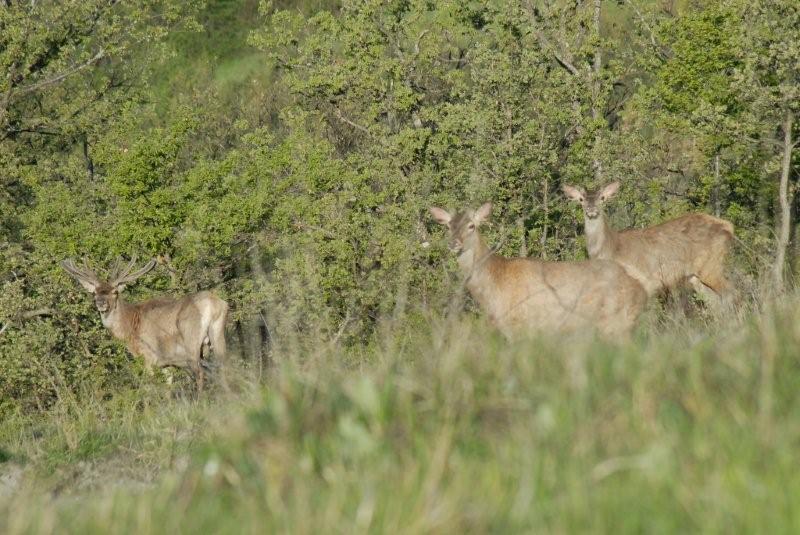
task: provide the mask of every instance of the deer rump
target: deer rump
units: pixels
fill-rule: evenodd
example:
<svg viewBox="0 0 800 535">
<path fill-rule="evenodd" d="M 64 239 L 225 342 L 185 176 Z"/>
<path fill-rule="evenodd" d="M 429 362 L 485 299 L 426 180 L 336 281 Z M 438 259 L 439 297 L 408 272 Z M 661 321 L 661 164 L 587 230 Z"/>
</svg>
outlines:
<svg viewBox="0 0 800 535">
<path fill-rule="evenodd" d="M 610 246 L 610 256 L 601 253 L 600 258 L 612 259 L 623 265 L 626 270 L 644 286 L 649 295 L 683 284 L 695 277 L 719 295 L 727 290 L 728 285 L 724 272 L 724 262 L 733 240 L 733 224 L 708 214 L 692 213 L 649 228 L 619 231 Z"/>
<path fill-rule="evenodd" d="M 491 321 L 508 337 L 526 331 L 553 332 L 570 332 L 595 328 L 604 335 L 627 335 L 632 329 L 645 304 L 646 294 L 639 283 L 632 279 L 621 266 L 612 261 L 594 260 L 579 262 L 551 262 L 522 258 L 507 259 L 493 256 L 483 270 L 476 271 L 468 285 L 469 291 L 487 313 Z"/>
<path fill-rule="evenodd" d="M 212 348 L 216 357 L 223 357 L 225 353 L 224 327 L 227 310 L 227 303 L 209 292 L 201 292 L 177 300 L 165 299 L 157 299 L 127 306 L 131 333 L 121 333 L 128 341 L 129 350 L 134 354 L 143 356 L 147 367 L 158 366 L 194 367 L 200 360 L 204 346 Z"/>
</svg>

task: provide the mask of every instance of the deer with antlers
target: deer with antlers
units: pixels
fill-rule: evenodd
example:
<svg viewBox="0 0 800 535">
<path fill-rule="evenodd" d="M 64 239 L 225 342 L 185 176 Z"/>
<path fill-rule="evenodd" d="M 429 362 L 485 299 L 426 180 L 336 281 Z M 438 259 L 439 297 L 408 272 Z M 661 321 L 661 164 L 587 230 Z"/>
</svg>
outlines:
<svg viewBox="0 0 800 535">
<path fill-rule="evenodd" d="M 547 332 L 582 331 L 595 328 L 603 335 L 628 337 L 646 303 L 646 293 L 638 282 L 631 277 L 615 262 L 604 260 L 593 260 L 578 262 L 556 262 L 525 258 L 504 258 L 494 253 L 483 241 L 478 231 L 479 225 L 487 219 L 492 209 L 491 203 L 486 203 L 477 210 L 465 210 L 453 215 L 437 206 L 429 209 L 437 222 L 449 229 L 451 247 L 458 255 L 458 263 L 465 278 L 467 289 L 495 326 L 508 338 L 531 331 Z"/>
<path fill-rule="evenodd" d="M 200 361 L 204 353 L 211 347 L 217 359 L 224 359 L 226 351 L 224 332 L 228 306 L 226 302 L 207 290 L 176 299 L 166 298 L 152 299 L 138 303 L 127 303 L 120 295 L 124 288 L 153 269 L 157 263 L 154 259 L 135 271 L 136 258 L 122 269 L 119 262 L 107 281 L 103 281 L 90 269 L 85 260 L 80 267 L 71 259 L 64 260 L 60 265 L 89 292 L 93 294 L 96 308 L 100 312 L 103 325 L 118 339 L 124 341 L 132 355 L 143 357 L 146 370 L 152 373 L 154 367 L 176 367 L 189 369 L 195 377 L 198 392 L 202 392 L 204 384 L 204 371 Z"/>
<path fill-rule="evenodd" d="M 725 275 L 725 260 L 734 237 L 734 227 L 730 222 L 704 213 L 691 213 L 651 227 L 616 231 L 609 226 L 604 214 L 603 205 L 619 191 L 620 182 L 613 182 L 603 187 L 589 191 L 566 184 L 562 189 L 567 198 L 580 204 L 584 212 L 587 247 L 590 258 L 613 260 L 620 263 L 630 274 L 640 282 L 650 296 L 664 290 L 670 290 L 687 283 L 717 307 L 729 298 L 729 283 Z"/>
</svg>

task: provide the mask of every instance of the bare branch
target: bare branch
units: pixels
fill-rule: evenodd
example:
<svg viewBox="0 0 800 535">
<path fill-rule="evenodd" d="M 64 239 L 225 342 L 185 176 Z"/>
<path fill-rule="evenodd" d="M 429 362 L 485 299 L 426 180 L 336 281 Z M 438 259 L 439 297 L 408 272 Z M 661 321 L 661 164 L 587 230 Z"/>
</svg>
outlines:
<svg viewBox="0 0 800 535">
<path fill-rule="evenodd" d="M 338 108 L 334 108 L 334 113 L 339 120 L 365 133 L 372 138 L 372 134 L 367 128 L 360 125 L 343 116 L 341 112 Z"/>
<path fill-rule="evenodd" d="M 570 61 L 557 52 L 544 33 L 539 29 L 534 27 L 533 31 L 542 49 L 546 51 L 550 51 L 558 64 L 573 75 L 577 75 L 581 72 Z M 533 24 L 536 25 L 536 10 L 529 1 L 527 2 Z"/>
<path fill-rule="evenodd" d="M 418 56 L 420 52 L 420 47 L 422 39 L 429 33 L 429 30 L 425 29 L 427 30 L 422 31 L 419 35 L 414 46 L 414 57 Z"/>
<path fill-rule="evenodd" d="M 47 307 L 42 308 L 30 311 L 23 312 L 20 316 L 24 319 L 30 319 L 35 317 L 48 316 L 56 315 L 56 311 L 54 309 Z"/>
<path fill-rule="evenodd" d="M 331 346 L 335 346 L 344 334 L 345 330 L 352 320 L 350 312 L 348 310 L 337 332 L 331 340 L 330 343 Z"/>
<path fill-rule="evenodd" d="M 56 314 L 55 310 L 46 306 L 45 308 L 22 312 L 12 320 L 6 320 L 0 328 L 0 336 L 11 326 L 25 320 L 43 316 L 52 316 Z"/>
<path fill-rule="evenodd" d="M 24 95 L 38 90 L 44 87 L 60 82 L 73 74 L 82 70 L 90 66 L 104 57 L 105 53 L 105 50 L 100 50 L 97 54 L 82 64 L 76 66 L 60 74 L 46 80 L 22 88 L 18 91 L 18 95 Z"/>
<path fill-rule="evenodd" d="M 649 34 L 650 42 L 653 47 L 656 51 L 661 52 L 660 48 L 657 43 L 655 39 L 655 34 L 654 32 L 634 2 L 629 1 L 631 0 L 625 0 L 628 5 L 632 8 L 642 25 L 647 31 Z"/>
<path fill-rule="evenodd" d="M 579 70 L 573 65 L 560 56 L 557 52 L 553 52 L 553 56 L 557 63 L 565 69 L 572 74 L 577 76 L 579 74 Z"/>
</svg>

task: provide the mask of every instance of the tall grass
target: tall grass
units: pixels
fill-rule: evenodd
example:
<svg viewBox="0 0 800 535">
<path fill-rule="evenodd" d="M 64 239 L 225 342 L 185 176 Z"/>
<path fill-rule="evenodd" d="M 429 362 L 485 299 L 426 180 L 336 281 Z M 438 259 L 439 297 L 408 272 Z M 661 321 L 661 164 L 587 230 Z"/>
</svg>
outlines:
<svg viewBox="0 0 800 535">
<path fill-rule="evenodd" d="M 676 322 L 658 334 L 642 333 L 624 346 L 587 338 L 543 338 L 509 343 L 490 334 L 479 320 L 431 320 L 429 329 L 390 329 L 364 348 L 345 350 L 333 344 L 291 344 L 292 349 L 275 348 L 266 385 L 251 380 L 246 366 L 236 367 L 233 392 L 218 392 L 196 401 L 154 383 L 106 400 L 64 398 L 45 418 L 19 416 L 0 430 L 5 459 L 3 472 L 21 471 L 11 489 L 0 492 L 0 529 L 3 533 L 212 532 L 235 533 L 282 531 L 305 533 L 424 532 L 797 532 L 800 527 L 800 480 L 795 471 L 800 462 L 800 362 L 797 300 L 737 322 Z"/>
</svg>

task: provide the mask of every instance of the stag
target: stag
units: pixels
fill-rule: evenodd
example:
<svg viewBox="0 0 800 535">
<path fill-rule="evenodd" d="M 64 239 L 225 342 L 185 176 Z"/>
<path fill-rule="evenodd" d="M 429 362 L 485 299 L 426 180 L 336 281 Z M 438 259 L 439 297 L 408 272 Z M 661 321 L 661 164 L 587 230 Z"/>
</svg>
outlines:
<svg viewBox="0 0 800 535">
<path fill-rule="evenodd" d="M 120 295 L 125 287 L 152 270 L 157 263 L 154 259 L 135 271 L 136 258 L 123 268 L 119 262 L 107 281 L 100 280 L 84 261 L 80 267 L 71 259 L 64 260 L 60 265 L 89 292 L 93 294 L 96 308 L 100 313 L 103 325 L 118 339 L 124 341 L 128 349 L 133 355 L 142 357 L 147 371 L 152 374 L 154 368 L 175 367 L 189 369 L 194 375 L 198 392 L 202 392 L 204 385 L 204 372 L 201 362 L 205 347 L 205 354 L 211 347 L 217 359 L 224 359 L 226 351 L 224 332 L 228 306 L 226 302 L 207 290 L 176 299 L 168 298 L 157 298 L 138 303 L 127 303 Z"/>
<path fill-rule="evenodd" d="M 730 285 L 725 275 L 725 260 L 734 237 L 734 227 L 730 222 L 704 213 L 691 213 L 648 228 L 616 231 L 607 223 L 603 208 L 604 204 L 619 191 L 620 182 L 614 182 L 593 191 L 566 185 L 561 189 L 570 200 L 580 203 L 584 211 L 586 240 L 589 258 L 613 260 L 621 264 L 645 289 L 650 296 L 665 290 L 672 290 L 687 283 L 717 307 L 728 298 Z"/>
<path fill-rule="evenodd" d="M 646 302 L 646 295 L 641 285 L 628 275 L 617 263 L 604 260 L 594 260 L 578 262 L 557 262 L 526 258 L 503 258 L 489 249 L 479 234 L 478 227 L 491 215 L 492 203 L 486 203 L 477 210 L 468 209 L 452 215 L 444 209 L 433 207 L 429 210 L 438 223 L 448 227 L 452 249 L 458 254 L 458 264 L 466 280 L 466 287 L 473 298 L 489 317 L 490 322 L 508 338 L 525 331 L 553 332 L 580 331 L 595 328 L 602 334 L 611 337 L 629 335 Z"/>
</svg>

